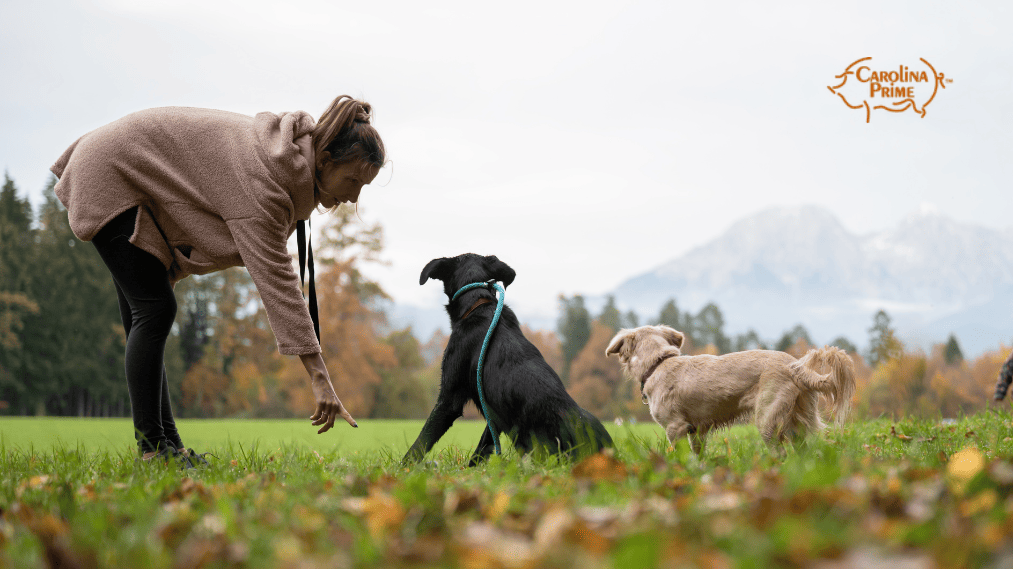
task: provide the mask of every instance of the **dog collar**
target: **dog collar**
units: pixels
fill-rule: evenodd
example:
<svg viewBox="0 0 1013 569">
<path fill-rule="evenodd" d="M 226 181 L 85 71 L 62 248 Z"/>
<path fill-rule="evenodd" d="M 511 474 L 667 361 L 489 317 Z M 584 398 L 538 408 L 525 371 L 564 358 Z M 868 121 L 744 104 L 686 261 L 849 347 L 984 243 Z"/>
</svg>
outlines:
<svg viewBox="0 0 1013 569">
<path fill-rule="evenodd" d="M 643 393 L 644 386 L 649 378 L 665 360 L 666 360 L 677 355 L 673 353 L 667 353 L 658 359 L 647 371 L 641 378 L 641 389 Z"/>
<path fill-rule="evenodd" d="M 461 320 L 465 319 L 476 309 L 480 306 L 486 304 L 492 303 L 493 301 L 491 298 L 484 297 L 477 300 L 466 312 L 462 317 Z"/>
</svg>

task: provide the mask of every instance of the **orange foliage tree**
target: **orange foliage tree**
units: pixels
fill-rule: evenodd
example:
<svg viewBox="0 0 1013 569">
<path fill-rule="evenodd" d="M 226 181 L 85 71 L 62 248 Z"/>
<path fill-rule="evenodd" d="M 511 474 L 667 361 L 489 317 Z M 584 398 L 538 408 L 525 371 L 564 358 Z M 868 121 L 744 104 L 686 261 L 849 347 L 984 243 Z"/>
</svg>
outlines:
<svg viewBox="0 0 1013 569">
<path fill-rule="evenodd" d="M 611 328 L 594 320 L 588 342 L 574 360 L 570 369 L 570 392 L 577 403 L 600 419 L 606 420 L 636 416 L 644 419 L 646 407 L 641 404 L 639 386 L 624 377 L 618 362 L 605 356 L 605 350 L 614 334 Z"/>
</svg>

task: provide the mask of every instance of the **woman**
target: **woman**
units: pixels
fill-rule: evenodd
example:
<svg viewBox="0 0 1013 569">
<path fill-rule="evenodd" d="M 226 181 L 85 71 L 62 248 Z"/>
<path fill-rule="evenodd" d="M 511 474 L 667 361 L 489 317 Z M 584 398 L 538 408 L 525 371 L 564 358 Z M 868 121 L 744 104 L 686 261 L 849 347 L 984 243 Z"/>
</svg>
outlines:
<svg viewBox="0 0 1013 569">
<path fill-rule="evenodd" d="M 1011 383 L 1013 383 L 1013 354 L 1012 352 L 1001 369 L 998 377 L 994 399 L 996 401 L 1000 401 L 1004 399 Z"/>
<path fill-rule="evenodd" d="M 190 274 L 204 274 L 234 266 L 246 266 L 261 296 L 281 353 L 301 356 L 318 405 L 310 419 L 320 434 L 330 429 L 338 416 L 357 427 L 335 394 L 286 244 L 298 221 L 307 219 L 318 205 L 331 210 L 342 203 L 356 202 L 362 186 L 371 183 L 385 160 L 384 144 L 371 124 L 371 105 L 344 95 L 334 100 L 316 123 L 307 112 L 261 113 L 253 117 L 217 110 L 171 107 L 139 111 L 88 133 L 72 144 L 50 170 L 59 178 L 55 193 L 68 210 L 71 229 L 82 241 L 92 241 L 113 276 L 127 339 L 125 365 L 136 439 L 143 459 L 176 459 L 185 466 L 204 460 L 183 445 L 173 419 L 163 362 L 164 349 L 176 312 L 173 284 Z"/>
</svg>

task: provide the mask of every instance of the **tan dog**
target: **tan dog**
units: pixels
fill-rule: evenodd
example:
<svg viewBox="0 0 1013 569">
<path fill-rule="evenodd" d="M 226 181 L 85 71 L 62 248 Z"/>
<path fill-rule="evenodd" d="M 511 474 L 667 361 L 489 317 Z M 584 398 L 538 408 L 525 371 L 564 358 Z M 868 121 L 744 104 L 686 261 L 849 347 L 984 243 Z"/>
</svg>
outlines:
<svg viewBox="0 0 1013 569">
<path fill-rule="evenodd" d="M 743 420 L 752 415 L 762 437 L 772 450 L 786 439 L 799 440 L 808 432 L 818 432 L 825 428 L 818 407 L 819 394 L 825 395 L 833 404 L 837 425 L 842 424 L 848 413 L 855 386 L 852 362 L 843 350 L 833 347 L 814 349 L 798 360 L 783 351 L 753 350 L 717 356 L 708 355 L 682 356 L 680 349 L 686 336 L 669 326 L 659 325 L 620 330 L 606 349 L 606 356 L 618 356 L 624 372 L 629 378 L 640 382 L 643 399 L 655 421 L 664 427 L 671 444 L 690 434 L 693 449 L 698 454 L 702 453 L 706 434 L 712 429 Z"/>
</svg>

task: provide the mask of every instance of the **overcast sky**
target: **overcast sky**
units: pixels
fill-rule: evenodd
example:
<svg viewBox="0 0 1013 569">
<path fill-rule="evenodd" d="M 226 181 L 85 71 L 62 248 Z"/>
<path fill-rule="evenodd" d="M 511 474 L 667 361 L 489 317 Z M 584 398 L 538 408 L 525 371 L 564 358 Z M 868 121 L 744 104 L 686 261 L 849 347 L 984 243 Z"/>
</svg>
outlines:
<svg viewBox="0 0 1013 569">
<path fill-rule="evenodd" d="M 886 229 L 927 204 L 958 220 L 1005 230 L 1011 225 L 1013 164 L 1013 13 L 1010 2 L 520 2 L 498 3 L 156 0 L 37 0 L 0 3 L 0 164 L 37 205 L 50 165 L 77 136 L 136 110 L 172 105 L 218 108 L 239 112 L 306 110 L 315 117 L 340 93 L 370 100 L 392 162 L 360 196 L 360 216 L 385 227 L 387 267 L 369 270 L 399 303 L 433 307 L 446 302 L 437 283 L 418 287 L 418 274 L 429 259 L 469 252 L 497 255 L 518 271 L 507 300 L 519 315 L 556 312 L 558 294 L 600 294 L 719 235 L 737 219 L 773 206 L 819 205 L 835 212 L 847 229 L 857 234 Z M 951 80 L 926 109 L 926 116 L 873 110 L 870 123 L 827 90 L 850 63 L 864 56 L 890 70 L 925 59 Z"/>
</svg>

